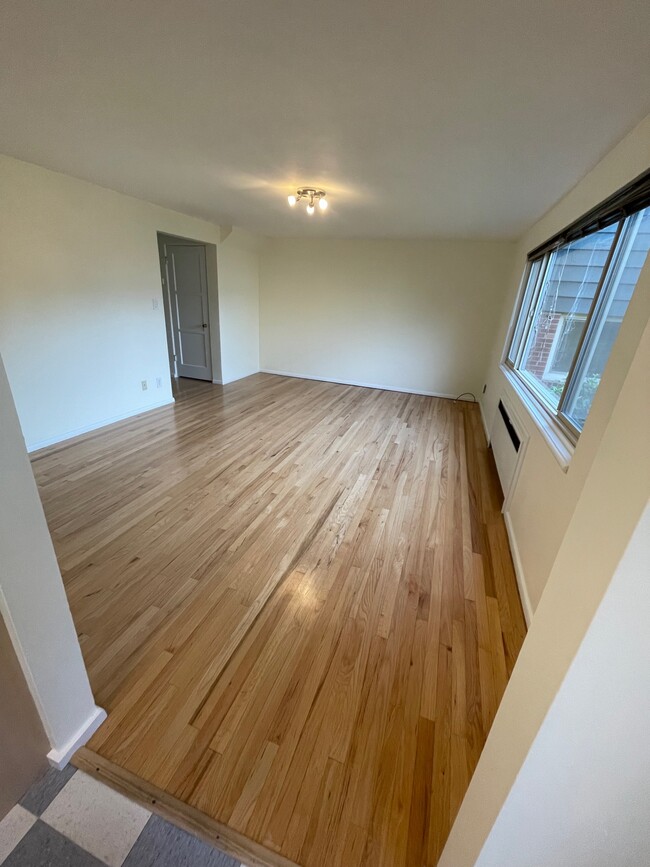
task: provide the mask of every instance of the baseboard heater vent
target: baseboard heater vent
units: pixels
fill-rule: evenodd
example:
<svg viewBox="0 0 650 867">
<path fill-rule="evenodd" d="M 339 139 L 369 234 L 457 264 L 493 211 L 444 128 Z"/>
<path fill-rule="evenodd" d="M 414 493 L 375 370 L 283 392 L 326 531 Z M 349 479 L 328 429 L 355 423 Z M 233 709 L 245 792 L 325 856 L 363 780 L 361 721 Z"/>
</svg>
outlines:
<svg viewBox="0 0 650 867">
<path fill-rule="evenodd" d="M 499 400 L 498 408 L 513 446 L 516 452 L 519 452 L 521 444 L 521 440 L 511 421 L 510 417 L 501 400 Z"/>
</svg>

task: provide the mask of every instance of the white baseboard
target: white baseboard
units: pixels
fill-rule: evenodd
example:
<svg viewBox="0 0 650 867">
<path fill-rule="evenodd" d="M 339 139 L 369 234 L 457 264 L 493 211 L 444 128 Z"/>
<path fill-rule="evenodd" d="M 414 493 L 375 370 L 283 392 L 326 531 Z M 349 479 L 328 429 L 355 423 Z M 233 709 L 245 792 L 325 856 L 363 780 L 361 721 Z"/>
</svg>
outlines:
<svg viewBox="0 0 650 867">
<path fill-rule="evenodd" d="M 504 512 L 503 515 L 507 532 L 520 596 L 523 610 L 527 626 L 529 627 L 533 616 L 533 610 L 528 592 L 518 547 L 514 533 L 514 529 L 512 523 L 509 512 Z"/>
<path fill-rule="evenodd" d="M 265 368 L 261 368 L 260 372 L 270 374 L 302 379 L 340 384 L 388 391 L 426 396 L 438 397 L 448 399 L 454 399 L 458 395 L 410 388 L 411 387 L 398 387 L 373 383 L 328 377 L 323 377 Z"/>
<path fill-rule="evenodd" d="M 219 384 L 225 385 L 240 381 L 261 372 L 259 369 L 255 369 L 248 372 L 242 373 L 235 376 L 232 376 L 229 378 L 223 376 Z"/>
<path fill-rule="evenodd" d="M 63 769 L 68 763 L 73 754 L 82 746 L 83 747 L 107 717 L 106 711 L 99 707 L 95 706 L 93 711 L 89 717 L 79 729 L 65 745 L 58 749 L 53 749 L 48 753 L 47 758 L 50 765 L 59 770 Z"/>
<path fill-rule="evenodd" d="M 176 399 L 168 397 L 159 401 L 110 417 L 102 419 L 44 440 L 38 441 L 34 443 L 26 444 L 26 449 L 30 453 L 103 427 L 174 403 Z"/>
</svg>

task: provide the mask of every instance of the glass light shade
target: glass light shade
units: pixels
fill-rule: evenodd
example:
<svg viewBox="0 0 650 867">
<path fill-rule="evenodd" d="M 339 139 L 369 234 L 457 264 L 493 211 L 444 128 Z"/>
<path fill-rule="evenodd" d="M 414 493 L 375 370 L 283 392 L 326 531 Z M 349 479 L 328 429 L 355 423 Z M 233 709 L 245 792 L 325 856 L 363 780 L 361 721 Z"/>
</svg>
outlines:
<svg viewBox="0 0 650 867">
<path fill-rule="evenodd" d="M 326 210 L 328 206 L 328 201 L 324 198 L 320 198 L 319 201 L 319 206 L 322 211 Z"/>
<path fill-rule="evenodd" d="M 294 207 L 296 203 L 297 200 L 295 195 L 289 195 L 288 198 L 288 202 L 289 206 Z"/>
<path fill-rule="evenodd" d="M 311 215 L 313 214 L 315 209 L 313 205 L 312 204 L 308 204 L 306 210 L 309 215 Z"/>
</svg>

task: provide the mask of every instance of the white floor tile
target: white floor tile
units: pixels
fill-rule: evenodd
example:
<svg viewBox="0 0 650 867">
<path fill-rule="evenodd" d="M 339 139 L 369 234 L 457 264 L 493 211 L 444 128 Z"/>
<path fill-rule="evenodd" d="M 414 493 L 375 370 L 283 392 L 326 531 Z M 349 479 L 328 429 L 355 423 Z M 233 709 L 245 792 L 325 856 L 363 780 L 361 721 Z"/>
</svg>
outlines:
<svg viewBox="0 0 650 867">
<path fill-rule="evenodd" d="M 44 812 L 41 819 L 84 849 L 111 867 L 120 867 L 152 813 L 82 772 L 77 772 Z"/>
<path fill-rule="evenodd" d="M 5 860 L 37 820 L 36 816 L 30 813 L 19 805 L 15 805 L 12 809 L 0 822 L 0 864 Z"/>
</svg>

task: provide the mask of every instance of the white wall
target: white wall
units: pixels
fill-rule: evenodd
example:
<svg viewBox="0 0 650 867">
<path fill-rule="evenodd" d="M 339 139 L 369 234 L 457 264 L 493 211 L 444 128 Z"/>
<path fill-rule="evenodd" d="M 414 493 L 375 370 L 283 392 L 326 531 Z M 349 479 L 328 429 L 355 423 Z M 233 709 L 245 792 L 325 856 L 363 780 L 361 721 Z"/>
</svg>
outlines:
<svg viewBox="0 0 650 867">
<path fill-rule="evenodd" d="M 623 594 L 611 607 L 608 602 L 595 622 L 596 650 L 590 640 L 580 648 L 649 500 L 650 462 L 647 439 L 650 428 L 649 380 L 650 364 L 650 328 L 648 324 L 632 360 L 549 575 L 549 579 L 438 867 L 473 867 L 493 828 L 498 846 L 488 845 L 485 864 L 529 864 L 518 855 L 528 846 L 529 826 L 513 826 L 504 815 L 505 826 L 494 823 L 512 791 L 514 812 L 528 799 L 528 810 L 538 814 L 530 833 L 531 847 L 546 840 L 556 848 L 564 826 L 542 828 L 549 788 L 539 769 L 539 752 L 556 780 L 555 795 L 571 820 L 583 861 L 544 860 L 535 862 L 550 867 L 600 863 L 590 861 L 589 835 L 596 841 L 601 831 L 600 810 L 613 809 L 608 827 L 617 829 L 617 839 L 624 837 L 628 810 L 637 809 L 632 799 L 644 791 L 636 789 L 636 777 L 624 778 L 630 756 L 621 744 L 614 745 L 607 729 L 599 726 L 599 719 L 612 713 L 618 739 L 631 738 L 640 766 L 650 767 L 650 746 L 645 733 L 627 725 L 628 718 L 645 714 L 648 688 L 647 654 L 637 657 L 643 639 L 623 634 L 638 628 L 638 615 L 647 618 L 647 589 L 636 597 L 628 595 L 639 582 L 647 582 L 649 563 L 639 563 L 636 552 L 624 566 Z M 575 766 L 561 766 L 562 756 L 571 751 L 570 739 L 579 726 L 597 752 L 592 763 L 582 751 L 575 754 Z M 603 671 L 603 693 L 595 686 L 585 706 L 585 691 L 590 679 L 599 684 L 601 670 L 589 668 L 601 655 L 619 660 L 618 675 L 624 695 L 615 692 L 616 673 L 608 666 Z M 621 778 L 610 779 L 604 757 L 609 749 L 621 756 Z M 613 805 L 595 789 L 624 786 L 627 794 Z M 623 847 L 620 861 L 606 862 L 614 867 L 633 865 Z M 577 675 L 564 680 L 577 653 Z M 585 801 L 584 789 L 587 779 L 594 793 Z M 620 656 L 615 644 L 620 641 L 627 653 Z M 526 785 L 520 790 L 515 782 L 521 776 Z M 553 704 L 564 681 L 566 687 Z M 624 689 L 633 682 L 637 688 Z"/>
<path fill-rule="evenodd" d="M 259 370 L 258 239 L 238 229 L 224 235 L 218 227 L 15 159 L 0 156 L 0 346 L 5 362 L 0 365 L 0 606 L 51 744 L 50 761 L 61 765 L 102 720 L 103 712 L 95 706 L 25 446 L 36 448 L 172 400 L 157 242 L 157 231 L 218 245 L 218 265 L 211 284 L 211 324 L 216 329 L 212 347 L 218 352 L 222 335 L 223 354 L 214 361 L 217 375 L 223 363 L 227 381 Z M 142 379 L 148 379 L 148 391 L 141 391 Z"/>
<path fill-rule="evenodd" d="M 644 867 L 650 863 L 650 749 L 647 730 L 650 719 L 650 635 L 647 620 L 650 609 L 650 583 L 647 579 L 650 562 L 650 507 L 646 510 L 617 569 L 610 586 L 477 861 L 477 867 L 501 867 L 505 864 L 532 867 Z"/>
<path fill-rule="evenodd" d="M 260 279 L 259 267 L 259 237 L 242 229 L 235 228 L 222 232 L 222 239 L 217 252 L 221 353 L 221 380 L 225 383 L 259 372 L 260 315 L 259 298 Z"/>
<path fill-rule="evenodd" d="M 0 156 L 0 345 L 28 448 L 34 448 L 172 400 L 156 236 L 157 230 L 217 244 L 219 227 L 14 159 Z M 148 380 L 148 391 L 140 389 L 143 379 Z M 156 378 L 161 377 L 162 387 L 156 389 Z"/>
<path fill-rule="evenodd" d="M 105 716 L 95 706 L 53 548 L 28 458 L 3 363 L 0 356 L 0 480 L 0 608 L 51 745 L 50 760 L 59 765 L 65 762 L 72 750 L 88 737 Z"/>
<path fill-rule="evenodd" d="M 505 393 L 526 425 L 530 439 L 521 471 L 509 508 L 511 542 L 520 565 L 520 576 L 534 611 L 537 606 L 579 496 L 650 313 L 650 260 L 646 263 L 607 366 L 589 416 L 567 471 L 562 468 L 500 367 L 505 341 L 526 259 L 527 252 L 646 169 L 650 163 L 650 117 L 634 130 L 520 240 L 517 246 L 514 268 L 493 347 L 487 378 L 488 390 L 481 402 L 489 428 L 492 423 L 499 399 Z"/>
<path fill-rule="evenodd" d="M 355 240 L 323 241 L 274 239 L 266 241 L 261 252 L 261 369 L 342 381 L 454 396 L 468 390 L 478 394 L 483 384 L 486 365 L 511 268 L 512 245 L 500 242 Z"/>
</svg>

